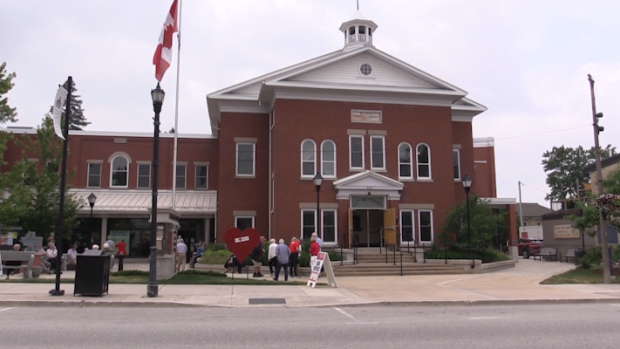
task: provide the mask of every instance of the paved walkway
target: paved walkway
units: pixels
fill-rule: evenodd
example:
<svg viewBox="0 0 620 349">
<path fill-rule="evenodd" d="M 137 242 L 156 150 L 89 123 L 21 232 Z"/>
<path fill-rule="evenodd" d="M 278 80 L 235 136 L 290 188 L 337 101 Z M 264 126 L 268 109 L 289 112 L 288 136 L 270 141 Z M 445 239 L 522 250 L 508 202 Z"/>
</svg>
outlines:
<svg viewBox="0 0 620 349">
<path fill-rule="evenodd" d="M 0 283 L 0 306 L 4 307 L 34 305 L 113 306 L 198 306 L 235 307 L 277 306 L 298 307 L 327 306 L 354 306 L 378 304 L 437 304 L 455 302 L 467 304 L 490 303 L 517 303 L 564 301 L 600 301 L 620 303 L 620 285 L 540 285 L 539 281 L 574 268 L 572 264 L 526 260 L 521 259 L 515 268 L 487 274 L 463 275 L 402 276 L 371 277 L 337 277 L 338 288 L 323 286 L 312 288 L 304 286 L 283 286 L 164 285 L 159 287 L 159 298 L 146 298 L 146 285 L 110 284 L 109 295 L 102 297 L 73 297 L 73 284 L 61 284 L 67 295 L 60 297 L 51 297 L 47 292 L 54 288 L 54 284 Z M 286 304 L 250 305 L 250 299 L 263 298 L 285 299 Z M 144 269 L 143 265 L 130 265 L 124 269 Z M 73 277 L 71 272 L 64 272 L 63 278 Z"/>
</svg>

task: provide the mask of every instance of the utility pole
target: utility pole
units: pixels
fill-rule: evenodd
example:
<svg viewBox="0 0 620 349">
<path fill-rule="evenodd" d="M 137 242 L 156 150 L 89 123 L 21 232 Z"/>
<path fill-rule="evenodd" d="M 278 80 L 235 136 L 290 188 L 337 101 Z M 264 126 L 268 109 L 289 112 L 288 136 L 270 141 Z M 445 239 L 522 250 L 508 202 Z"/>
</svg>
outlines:
<svg viewBox="0 0 620 349">
<path fill-rule="evenodd" d="M 519 215 L 520 221 L 519 232 L 519 236 L 518 236 L 520 239 L 520 232 L 523 226 L 523 214 L 522 207 L 521 188 L 522 184 L 519 180 L 518 184 L 519 186 Z"/>
<path fill-rule="evenodd" d="M 602 168 L 601 159 L 601 152 L 599 142 L 599 133 L 604 131 L 604 127 L 598 125 L 598 119 L 603 118 L 603 113 L 597 113 L 596 109 L 594 89 L 594 81 L 589 73 L 588 78 L 590 85 L 593 124 L 595 148 L 596 179 L 597 185 L 597 195 L 603 195 L 603 189 Z M 611 280 L 609 260 L 607 230 L 607 224 L 605 215 L 603 210 L 599 209 L 601 242 L 603 262 L 603 268 L 604 284 L 610 284 Z"/>
</svg>

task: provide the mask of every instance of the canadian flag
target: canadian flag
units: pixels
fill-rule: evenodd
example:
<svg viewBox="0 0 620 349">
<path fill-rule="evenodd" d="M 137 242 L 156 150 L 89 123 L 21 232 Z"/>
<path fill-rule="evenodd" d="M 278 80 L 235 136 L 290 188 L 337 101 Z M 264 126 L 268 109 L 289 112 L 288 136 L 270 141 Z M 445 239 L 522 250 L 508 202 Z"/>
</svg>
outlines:
<svg viewBox="0 0 620 349">
<path fill-rule="evenodd" d="M 155 72 L 155 76 L 158 82 L 161 82 L 163 76 L 171 64 L 172 58 L 172 51 L 173 35 L 177 30 L 177 0 L 174 0 L 162 28 L 159 40 L 159 42 L 153 57 L 153 63 L 156 67 Z"/>
</svg>

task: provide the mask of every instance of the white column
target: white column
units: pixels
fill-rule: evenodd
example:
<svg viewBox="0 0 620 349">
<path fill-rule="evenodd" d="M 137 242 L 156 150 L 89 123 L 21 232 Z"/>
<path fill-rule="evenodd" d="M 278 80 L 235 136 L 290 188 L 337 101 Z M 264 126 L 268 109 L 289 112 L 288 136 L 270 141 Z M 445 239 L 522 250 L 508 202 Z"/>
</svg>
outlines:
<svg viewBox="0 0 620 349">
<path fill-rule="evenodd" d="M 107 217 L 103 217 L 102 219 L 101 230 L 101 234 L 100 249 L 104 248 L 103 247 L 103 245 L 107 239 L 108 231 L 107 233 L 108 223 L 108 219 Z"/>
</svg>

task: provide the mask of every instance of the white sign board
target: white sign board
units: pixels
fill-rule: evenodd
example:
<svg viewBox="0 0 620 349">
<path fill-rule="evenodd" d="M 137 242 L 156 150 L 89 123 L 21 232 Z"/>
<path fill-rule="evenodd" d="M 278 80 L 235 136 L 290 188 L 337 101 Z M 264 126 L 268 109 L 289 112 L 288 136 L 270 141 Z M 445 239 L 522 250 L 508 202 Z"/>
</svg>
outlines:
<svg viewBox="0 0 620 349">
<path fill-rule="evenodd" d="M 331 287 L 338 288 L 335 277 L 331 263 L 328 253 L 324 252 L 319 252 L 315 264 L 310 266 L 311 268 L 311 273 L 308 281 L 306 286 L 311 286 L 314 288 L 320 276 L 321 270 L 323 266 L 327 277 L 328 283 Z"/>
<path fill-rule="evenodd" d="M 360 110 L 351 110 L 351 122 L 358 123 L 382 123 L 382 111 Z"/>
</svg>

